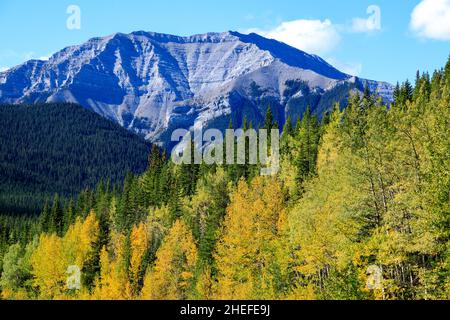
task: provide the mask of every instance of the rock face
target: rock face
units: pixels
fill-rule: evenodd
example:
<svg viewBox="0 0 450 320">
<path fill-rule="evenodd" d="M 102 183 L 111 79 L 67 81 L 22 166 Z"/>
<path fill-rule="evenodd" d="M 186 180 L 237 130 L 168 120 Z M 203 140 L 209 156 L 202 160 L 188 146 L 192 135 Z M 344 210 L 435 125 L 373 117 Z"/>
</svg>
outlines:
<svg viewBox="0 0 450 320">
<path fill-rule="evenodd" d="M 222 129 L 227 127 L 231 119 L 235 126 L 240 126 L 245 117 L 257 127 L 262 121 L 270 104 L 276 120 L 282 125 L 289 114 L 294 121 L 308 106 L 319 115 L 330 109 L 336 100 L 344 103 L 350 90 L 362 90 L 366 81 L 373 92 L 377 91 L 386 101 L 392 98 L 392 86 L 386 83 L 359 79 L 342 73 L 317 56 L 311 55 L 280 42 L 267 39 L 255 34 L 246 35 L 235 32 L 215 33 L 183 37 L 141 31 L 128 34 L 116 34 L 101 38 L 94 38 L 81 45 L 66 48 L 55 54 L 47 61 L 32 60 L 0 74 L 0 103 L 75 102 L 143 135 L 149 140 L 164 144 L 169 141 L 172 130 L 178 128 L 189 128 L 200 125 Z"/>
</svg>

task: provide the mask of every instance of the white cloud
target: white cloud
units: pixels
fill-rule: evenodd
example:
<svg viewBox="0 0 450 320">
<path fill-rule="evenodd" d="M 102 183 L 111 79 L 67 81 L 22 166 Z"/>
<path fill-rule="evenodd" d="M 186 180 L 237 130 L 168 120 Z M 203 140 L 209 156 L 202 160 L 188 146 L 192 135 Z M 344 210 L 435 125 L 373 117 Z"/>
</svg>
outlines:
<svg viewBox="0 0 450 320">
<path fill-rule="evenodd" d="M 35 52 L 31 51 L 30 52 L 26 52 L 23 56 L 25 60 L 26 61 L 35 59 L 40 60 L 46 61 L 49 60 L 50 56 L 50 55 L 39 56 L 39 57 L 37 56 Z"/>
<path fill-rule="evenodd" d="M 450 0 L 422 0 L 414 9 L 411 15 L 410 29 L 420 37 L 445 41 L 450 39 Z"/>
<path fill-rule="evenodd" d="M 375 5 L 370 5 L 366 11 L 369 16 L 366 18 L 356 18 L 352 19 L 352 25 L 350 29 L 351 32 L 364 33 L 370 32 L 377 31 L 381 30 L 381 10 L 379 6 Z"/>
<path fill-rule="evenodd" d="M 246 31 L 257 33 L 265 37 L 274 39 L 280 41 L 309 53 L 318 54 L 322 54 L 332 51 L 340 42 L 341 38 L 336 26 L 328 19 L 323 21 L 319 20 L 310 20 L 300 19 L 298 20 L 283 22 L 278 26 L 271 30 L 252 29 Z"/>
<path fill-rule="evenodd" d="M 337 47 L 341 40 L 340 32 L 345 31 L 342 25 L 335 25 L 328 19 L 322 20 L 310 20 L 301 19 L 297 20 L 283 22 L 272 30 L 251 29 L 246 32 L 255 32 L 265 37 L 274 39 L 280 41 L 309 53 L 327 56 L 331 52 Z M 341 71 L 350 75 L 359 76 L 362 71 L 362 63 L 352 63 L 344 62 L 329 56 L 326 61 Z M 368 19 L 363 21 L 365 28 L 369 24 Z"/>
<path fill-rule="evenodd" d="M 327 62 L 339 70 L 347 74 L 354 76 L 358 76 L 361 74 L 362 70 L 362 64 L 360 63 L 349 63 L 343 62 L 337 59 L 331 57 L 326 59 Z"/>
<path fill-rule="evenodd" d="M 0 66 L 0 72 L 4 72 L 5 71 L 9 69 L 6 67 Z"/>
</svg>

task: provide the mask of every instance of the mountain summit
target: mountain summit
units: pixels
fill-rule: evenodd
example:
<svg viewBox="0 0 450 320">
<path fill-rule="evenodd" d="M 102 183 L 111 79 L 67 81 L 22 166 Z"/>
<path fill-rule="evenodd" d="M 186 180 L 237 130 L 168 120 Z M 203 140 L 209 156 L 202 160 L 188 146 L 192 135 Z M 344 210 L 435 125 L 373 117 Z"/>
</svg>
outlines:
<svg viewBox="0 0 450 320">
<path fill-rule="evenodd" d="M 231 120 L 239 127 L 245 117 L 257 127 L 262 121 L 270 104 L 277 121 L 282 125 L 289 115 L 294 121 L 309 105 L 312 111 L 320 115 L 329 110 L 335 101 L 344 103 L 350 90 L 361 91 L 366 83 L 385 100 L 391 100 L 392 86 L 386 83 L 360 79 L 341 72 L 316 55 L 311 55 L 280 42 L 262 37 L 256 34 L 243 35 L 237 32 L 213 33 L 184 37 L 139 31 L 128 34 L 117 33 L 106 37 L 91 39 L 84 44 L 68 47 L 53 55 L 48 61 L 32 60 L 0 74 L 0 103 L 74 102 L 139 133 L 154 142 L 168 143 L 173 128 L 190 128 L 201 124 L 205 127 L 225 128 Z"/>
</svg>

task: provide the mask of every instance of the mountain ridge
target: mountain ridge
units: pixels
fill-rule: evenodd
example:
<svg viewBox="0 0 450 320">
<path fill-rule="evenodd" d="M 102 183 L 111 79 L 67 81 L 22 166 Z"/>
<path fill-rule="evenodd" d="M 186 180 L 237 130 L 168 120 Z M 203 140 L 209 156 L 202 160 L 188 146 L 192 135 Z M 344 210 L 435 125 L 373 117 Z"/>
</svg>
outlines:
<svg viewBox="0 0 450 320">
<path fill-rule="evenodd" d="M 321 106 L 320 101 L 324 94 L 342 96 L 341 90 L 345 89 L 361 91 L 364 84 L 368 84 L 372 92 L 378 91 L 384 100 L 391 100 L 393 87 L 387 83 L 361 79 L 343 73 L 318 56 L 309 54 L 281 42 L 254 34 L 245 35 L 234 31 L 201 34 L 185 37 L 151 32 L 137 31 L 129 34 L 115 33 L 105 37 L 92 38 L 83 44 L 67 47 L 51 56 L 48 61 L 31 60 L 0 74 L 0 103 L 14 103 L 70 102 L 79 104 L 144 136 L 152 142 L 168 144 L 171 129 L 197 126 L 225 128 L 231 119 L 234 125 L 239 126 L 245 117 L 251 118 L 258 126 L 270 103 L 280 125 L 290 116 L 295 120 L 308 105 L 319 115 L 331 108 L 331 101 Z M 296 93 L 288 83 L 299 89 Z"/>
</svg>

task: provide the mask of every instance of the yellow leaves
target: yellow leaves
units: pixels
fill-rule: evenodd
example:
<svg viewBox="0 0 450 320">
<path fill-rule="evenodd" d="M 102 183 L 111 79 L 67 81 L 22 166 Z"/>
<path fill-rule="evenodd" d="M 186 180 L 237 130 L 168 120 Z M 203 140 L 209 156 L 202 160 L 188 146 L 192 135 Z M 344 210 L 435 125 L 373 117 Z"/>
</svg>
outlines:
<svg viewBox="0 0 450 320">
<path fill-rule="evenodd" d="M 293 240 L 297 247 L 301 248 L 299 254 L 304 264 L 297 269 L 304 274 L 315 274 L 321 269 L 329 265 L 344 266 L 348 263 L 351 256 L 352 240 L 355 234 L 351 219 L 346 216 L 346 212 L 339 207 L 342 200 L 346 198 L 344 194 L 341 199 L 335 199 L 335 202 L 325 202 L 334 200 L 324 190 L 315 188 L 306 193 L 303 198 L 290 214 L 289 222 L 293 235 Z M 327 188 L 327 184 L 322 187 Z"/>
<path fill-rule="evenodd" d="M 180 198 L 183 208 L 175 207 L 183 218 L 173 223 L 174 215 L 169 206 L 149 209 L 148 220 L 133 226 L 129 233 L 118 233 L 119 213 L 142 200 L 138 195 L 127 204 L 112 195 L 106 220 L 113 223 L 107 244 L 100 252 L 100 273 L 91 297 L 97 299 L 193 299 L 263 299 L 372 298 L 440 298 L 449 296 L 450 281 L 447 276 L 450 263 L 448 251 L 448 187 L 450 179 L 449 90 L 446 86 L 441 93 L 446 97 L 438 101 L 436 91 L 428 102 L 428 97 L 407 103 L 405 107 L 389 110 L 380 106 L 361 109 L 356 95 L 345 114 L 336 110 L 322 138 L 317 164 L 317 176 L 311 177 L 310 145 L 289 136 L 284 143 L 289 153 L 283 156 L 280 177 L 256 177 L 251 183 L 241 180 L 233 190 L 223 169 L 202 176 L 192 197 Z M 90 298 L 86 287 L 74 295 L 66 289 L 67 266 L 75 265 L 93 272 L 95 266 L 88 264 L 99 236 L 99 223 L 93 212 L 85 219 L 78 219 L 68 230 L 64 237 L 43 234 L 31 258 L 33 281 L 42 298 Z M 376 266 L 383 270 L 383 289 L 365 289 L 370 266 Z M 26 291 L 16 291 L 6 287 L 1 298 L 26 297 Z M 222 220 L 230 192 L 232 197 L 222 225 Z M 304 140 L 310 132 L 304 128 L 299 136 Z M 285 209 L 286 194 L 290 196 L 289 209 Z M 213 262 L 214 270 L 204 261 Z M 199 248 L 199 258 L 192 232 Z M 181 170 L 175 166 L 169 170 Z"/>
<path fill-rule="evenodd" d="M 12 290 L 7 288 L 2 288 L 2 290 L 0 292 L 0 297 L 2 300 L 6 300 L 15 299 L 15 297 L 16 293 Z"/>
<path fill-rule="evenodd" d="M 93 211 L 91 212 L 83 222 L 78 218 L 74 225 L 70 226 L 66 234 L 63 239 L 64 254 L 66 255 L 66 261 L 71 265 L 76 265 L 81 269 L 86 261 L 93 252 L 93 244 L 97 241 L 99 233 L 99 223 Z"/>
<path fill-rule="evenodd" d="M 305 192 L 300 200 L 290 211 L 288 215 L 289 227 L 295 247 L 300 248 L 297 253 L 299 257 L 297 271 L 307 275 L 314 275 L 324 268 L 330 267 L 342 269 L 352 260 L 354 247 L 353 242 L 358 234 L 360 227 L 357 217 L 364 208 L 360 205 L 365 203 L 364 183 L 359 185 L 360 181 L 354 171 L 357 164 L 353 155 L 341 147 L 342 142 L 339 137 L 338 128 L 340 117 L 336 116 L 325 133 L 318 158 L 318 176 L 314 178 L 305 184 Z"/>
<path fill-rule="evenodd" d="M 84 221 L 78 219 L 76 223 L 70 227 L 65 236 L 61 238 L 54 234 L 49 235 L 45 234 L 41 235 L 38 245 L 31 257 L 31 261 L 34 278 L 34 285 L 39 288 L 40 292 L 42 298 L 63 298 L 68 291 L 66 284 L 68 275 L 67 270 L 70 266 L 75 266 L 81 270 L 93 251 L 92 245 L 97 240 L 99 231 L 98 219 L 92 211 Z"/>
<path fill-rule="evenodd" d="M 341 115 L 332 119 L 323 136 L 318 158 L 318 176 L 305 185 L 305 192 L 300 200 L 288 214 L 289 230 L 298 249 L 299 264 L 295 270 L 308 277 L 329 269 L 340 271 L 349 266 L 356 267 L 360 282 L 367 279 L 365 272 L 370 265 L 375 264 L 383 268 L 385 277 L 385 296 L 389 298 L 431 296 L 429 291 L 434 291 L 436 281 L 428 274 L 435 265 L 436 256 L 444 256 L 445 237 L 447 225 L 449 172 L 450 136 L 448 129 L 450 117 L 448 99 L 439 99 L 432 95 L 430 102 L 425 95 L 403 107 L 394 106 L 389 110 L 379 105 L 361 110 L 358 99 L 350 99 L 350 106 L 346 109 L 342 122 Z M 380 292 L 372 292 L 374 298 L 380 298 Z M 420 281 L 424 291 L 416 290 Z"/>
<path fill-rule="evenodd" d="M 190 220 L 198 221 L 200 233 L 203 235 L 206 228 L 206 221 L 209 214 L 210 208 L 212 205 L 213 200 L 210 195 L 205 189 L 204 184 L 200 184 L 196 192 L 192 199 L 186 199 L 184 205 L 186 212 L 188 212 Z"/>
<path fill-rule="evenodd" d="M 0 300 L 13 300 L 18 301 L 29 300 L 30 298 L 28 292 L 23 288 L 18 289 L 20 290 L 15 291 L 5 288 L 7 289 L 2 288 L 0 292 Z"/>
<path fill-rule="evenodd" d="M 280 184 L 272 178 L 266 179 L 258 177 L 253 180 L 251 188 L 242 180 L 239 182 L 237 190 L 232 196 L 231 203 L 227 210 L 227 214 L 225 221 L 226 231 L 224 237 L 231 242 L 237 241 L 241 244 L 246 240 L 253 241 L 260 241 L 269 240 L 273 238 L 277 231 L 277 225 L 280 215 L 283 210 L 283 195 Z M 241 233 L 243 233 L 241 238 L 246 238 L 243 240 L 236 236 Z"/>
<path fill-rule="evenodd" d="M 276 258 L 284 259 L 276 254 L 283 251 L 279 249 L 279 242 L 283 240 L 279 229 L 284 223 L 283 194 L 280 183 L 274 178 L 268 178 L 256 177 L 250 187 L 243 179 L 239 183 L 237 189 L 231 196 L 231 202 L 227 210 L 222 238 L 218 245 L 216 257 L 219 271 L 217 294 L 219 299 L 250 299 L 264 292 L 271 292 L 272 277 L 268 271 L 269 265 L 277 263 Z"/>
<path fill-rule="evenodd" d="M 188 280 L 192 278 L 193 276 L 193 274 L 194 273 L 185 271 L 181 273 L 181 278 L 184 280 Z"/>
<path fill-rule="evenodd" d="M 282 182 L 285 189 L 288 193 L 290 197 L 294 197 L 296 195 L 298 187 L 296 183 L 296 178 L 298 174 L 298 170 L 296 166 L 289 160 L 291 159 L 283 158 L 281 161 L 280 172 L 279 177 Z"/>
<path fill-rule="evenodd" d="M 361 210 L 360 205 L 364 201 L 364 194 L 362 190 L 357 188 L 357 179 L 354 175 L 354 171 L 357 164 L 354 160 L 354 156 L 343 148 L 339 132 L 339 126 L 341 122 L 341 115 L 337 110 L 322 139 L 322 143 L 318 157 L 318 176 L 305 184 L 305 192 L 299 202 L 289 213 L 289 229 L 296 247 L 301 248 L 299 252 L 301 265 L 297 267 L 298 271 L 308 275 L 314 275 L 320 270 L 330 265 L 343 269 L 352 257 L 352 243 L 359 231 L 359 226 L 355 219 Z"/>
<path fill-rule="evenodd" d="M 173 225 L 156 255 L 157 257 L 155 267 L 146 276 L 144 280 L 144 286 L 142 290 L 142 298 L 152 300 L 166 299 L 170 300 L 187 298 L 187 292 L 193 276 L 193 271 L 197 261 L 197 249 L 192 235 L 183 221 L 177 220 Z"/>
<path fill-rule="evenodd" d="M 142 266 L 143 258 L 148 248 L 149 242 L 149 236 L 147 224 L 141 223 L 138 225 L 133 226 L 130 237 L 131 252 L 130 265 L 130 274 L 132 281 L 135 285 L 138 283 L 140 274 L 142 270 Z"/>
<path fill-rule="evenodd" d="M 116 228 L 118 224 L 118 219 L 117 215 L 118 213 L 117 204 L 118 206 L 118 201 L 116 197 L 114 195 L 111 199 L 108 212 L 109 214 L 109 219 Z"/>
<path fill-rule="evenodd" d="M 214 284 L 214 280 L 212 278 L 211 272 L 211 268 L 208 266 L 206 266 L 197 281 L 196 288 L 196 290 L 199 296 L 197 297 L 201 300 L 209 300 L 213 299 Z"/>
<path fill-rule="evenodd" d="M 315 292 L 315 288 L 313 284 L 309 284 L 306 286 L 299 286 L 294 288 L 289 294 L 284 297 L 283 298 L 283 299 L 290 300 L 316 300 L 317 296 Z"/>
<path fill-rule="evenodd" d="M 318 153 L 317 163 L 318 173 L 320 174 L 324 169 L 335 163 L 338 158 L 338 153 L 341 142 L 337 133 L 337 128 L 338 122 L 332 122 L 327 128 L 326 132 L 322 138 L 322 143 Z M 339 118 L 335 120 L 340 120 L 340 116 Z"/>
<path fill-rule="evenodd" d="M 171 216 L 169 207 L 166 205 L 155 209 L 151 209 L 147 221 L 150 236 L 152 239 L 152 245 L 159 245 L 161 240 L 167 232 L 170 226 L 171 222 Z"/>
<path fill-rule="evenodd" d="M 122 234 L 114 230 L 111 234 L 111 253 L 109 253 L 106 247 L 103 247 L 100 256 L 100 276 L 97 280 L 93 296 L 94 299 L 103 300 L 124 300 L 131 299 L 133 296 L 132 289 L 128 277 L 128 271 L 126 263 L 126 242 L 127 238 Z"/>
<path fill-rule="evenodd" d="M 41 297 L 44 298 L 52 298 L 60 294 L 65 291 L 66 270 L 68 266 L 63 255 L 63 244 L 61 238 L 54 234 L 49 235 L 43 234 L 40 238 L 38 247 L 35 250 L 31 258 L 31 262 L 33 270 L 34 280 L 34 285 L 39 288 Z"/>
</svg>

